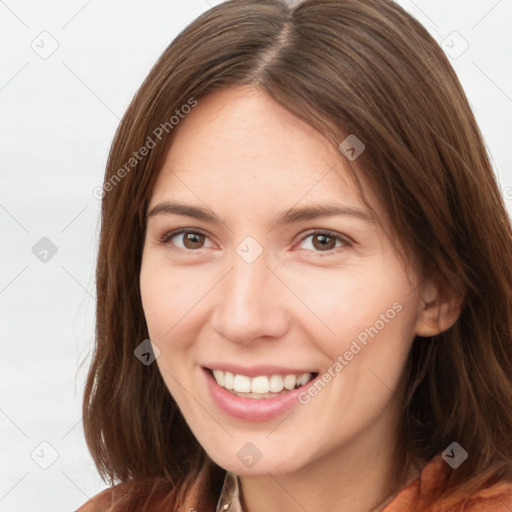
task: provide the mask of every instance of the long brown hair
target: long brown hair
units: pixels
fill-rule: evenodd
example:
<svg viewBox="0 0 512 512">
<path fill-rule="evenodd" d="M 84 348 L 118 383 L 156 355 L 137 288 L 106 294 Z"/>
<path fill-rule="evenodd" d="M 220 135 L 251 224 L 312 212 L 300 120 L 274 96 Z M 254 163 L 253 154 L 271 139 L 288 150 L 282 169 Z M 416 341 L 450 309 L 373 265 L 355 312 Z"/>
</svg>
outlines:
<svg viewBox="0 0 512 512">
<path fill-rule="evenodd" d="M 392 218 L 393 236 L 417 267 L 464 297 L 461 315 L 453 327 L 432 338 L 415 338 L 408 363 L 401 428 L 402 462 L 411 457 L 429 460 L 456 440 L 470 455 L 454 473 L 447 493 L 503 479 L 512 480 L 512 246 L 511 225 L 477 124 L 460 84 L 445 55 L 423 26 L 390 0 L 307 0 L 289 6 L 284 0 L 230 0 L 207 11 L 187 27 L 164 52 L 137 93 L 122 120 L 112 145 L 105 177 L 100 244 L 97 265 L 97 315 L 95 352 L 86 385 L 83 412 L 86 440 L 100 473 L 114 482 L 133 482 L 140 495 L 150 488 L 136 482 L 157 482 L 167 506 L 179 507 L 188 486 L 207 465 L 211 470 L 211 489 L 204 490 L 212 504 L 222 480 L 223 470 L 211 462 L 192 434 L 154 364 L 145 367 L 134 355 L 134 349 L 149 336 L 140 299 L 139 277 L 145 230 L 145 215 L 152 188 L 177 127 L 169 121 L 176 112 L 214 90 L 248 83 L 269 94 L 274 100 L 324 134 L 336 147 L 351 133 L 365 143 L 365 150 L 350 167 L 356 181 L 362 176 L 373 187 Z M 133 156 L 142 146 L 151 146 L 147 156 Z M 160 510 L 155 497 L 151 510 Z M 127 498 L 125 511 L 134 504 Z"/>
</svg>

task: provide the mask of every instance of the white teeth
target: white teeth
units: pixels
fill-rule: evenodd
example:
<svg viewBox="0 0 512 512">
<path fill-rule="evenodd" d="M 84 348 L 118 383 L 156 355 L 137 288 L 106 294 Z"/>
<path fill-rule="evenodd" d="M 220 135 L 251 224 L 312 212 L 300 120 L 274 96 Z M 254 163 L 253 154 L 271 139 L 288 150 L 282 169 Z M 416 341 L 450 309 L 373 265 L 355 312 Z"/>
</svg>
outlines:
<svg viewBox="0 0 512 512">
<path fill-rule="evenodd" d="M 240 375 L 236 374 L 234 378 L 233 387 L 234 391 L 247 393 L 251 392 L 251 380 L 248 376 Z"/>
<path fill-rule="evenodd" d="M 228 372 L 223 372 L 220 370 L 217 371 L 224 374 L 224 382 L 222 383 L 216 378 L 218 384 L 224 387 L 229 390 L 232 390 L 234 386 L 234 376 L 232 373 Z"/>
<path fill-rule="evenodd" d="M 311 374 L 309 373 L 305 373 L 303 374 L 297 378 L 297 386 L 301 386 L 305 384 L 310 380 L 311 376 Z"/>
<path fill-rule="evenodd" d="M 261 395 L 269 397 L 275 396 L 285 390 L 289 391 L 304 385 L 312 379 L 313 373 L 305 373 L 298 375 L 289 374 L 285 376 L 278 375 L 264 376 L 264 375 L 253 378 L 243 375 L 238 374 L 234 375 L 233 373 L 215 369 L 213 375 L 217 383 L 221 386 L 243 396 L 249 395 L 255 398 Z"/>
<path fill-rule="evenodd" d="M 269 389 L 271 392 L 278 393 L 282 391 L 284 387 L 283 382 L 283 378 L 279 375 L 273 375 L 270 377 L 269 384 Z"/>
<path fill-rule="evenodd" d="M 295 375 L 286 375 L 286 376 L 284 379 L 284 387 L 289 390 L 290 390 L 294 389 L 297 382 L 297 379 Z"/>
<path fill-rule="evenodd" d="M 270 388 L 269 385 L 269 381 L 268 377 L 264 376 L 259 376 L 257 377 L 252 379 L 251 386 L 251 392 L 254 393 L 264 394 L 269 392 Z"/>
<path fill-rule="evenodd" d="M 214 369 L 213 374 L 216 380 L 219 385 L 224 386 L 224 372 L 223 372 L 219 370 L 215 370 Z"/>
</svg>

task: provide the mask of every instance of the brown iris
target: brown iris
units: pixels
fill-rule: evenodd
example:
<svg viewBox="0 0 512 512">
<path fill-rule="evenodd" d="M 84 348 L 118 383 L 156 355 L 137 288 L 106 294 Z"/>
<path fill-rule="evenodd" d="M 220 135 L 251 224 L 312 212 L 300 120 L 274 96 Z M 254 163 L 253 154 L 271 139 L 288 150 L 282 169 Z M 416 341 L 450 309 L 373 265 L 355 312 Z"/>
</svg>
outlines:
<svg viewBox="0 0 512 512">
<path fill-rule="evenodd" d="M 336 240 L 334 237 L 328 235 L 318 234 L 317 235 L 313 235 L 313 245 L 316 249 L 323 250 L 327 250 L 335 248 Z M 314 242 L 318 240 L 320 242 L 318 245 Z"/>
<path fill-rule="evenodd" d="M 184 246 L 188 249 L 194 249 L 201 248 L 202 244 L 204 244 L 204 240 L 205 236 L 200 233 L 186 232 L 184 235 Z"/>
</svg>

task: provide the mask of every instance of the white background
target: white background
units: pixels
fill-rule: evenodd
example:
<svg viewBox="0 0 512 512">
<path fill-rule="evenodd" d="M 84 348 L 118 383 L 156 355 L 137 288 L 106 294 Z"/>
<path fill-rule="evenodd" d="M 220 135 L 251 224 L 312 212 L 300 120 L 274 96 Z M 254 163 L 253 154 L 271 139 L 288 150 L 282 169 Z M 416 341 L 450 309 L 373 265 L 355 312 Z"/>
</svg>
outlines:
<svg viewBox="0 0 512 512">
<path fill-rule="evenodd" d="M 84 443 L 81 419 L 81 400 L 88 354 L 93 341 L 95 300 L 94 269 L 99 228 L 99 201 L 92 196 L 93 188 L 101 186 L 107 155 L 115 129 L 129 102 L 154 62 L 180 30 L 217 0 L 122 1 L 76 0 L 66 1 L 0 0 L 0 104 L 1 114 L 0 159 L 0 203 L 1 259 L 0 263 L 1 365 L 0 425 L 1 435 L 0 512 L 73 510 L 105 486 L 98 477 Z M 511 139 L 512 101 L 512 69 L 510 65 L 512 4 L 511 0 L 399 0 L 400 5 L 420 20 L 455 58 L 451 59 L 466 91 L 486 141 L 505 196 L 512 202 Z M 46 262 L 40 261 L 31 250 L 42 237 L 50 238 L 58 252 Z M 44 60 L 35 50 L 48 51 L 58 44 L 56 51 Z M 466 40 L 469 47 L 459 57 Z"/>
</svg>

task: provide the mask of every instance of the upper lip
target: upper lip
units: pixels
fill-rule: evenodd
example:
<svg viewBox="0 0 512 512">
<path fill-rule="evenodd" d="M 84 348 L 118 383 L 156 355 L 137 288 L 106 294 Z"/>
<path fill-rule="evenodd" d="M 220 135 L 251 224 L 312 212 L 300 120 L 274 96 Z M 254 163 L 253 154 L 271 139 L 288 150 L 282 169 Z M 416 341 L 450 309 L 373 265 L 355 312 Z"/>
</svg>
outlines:
<svg viewBox="0 0 512 512">
<path fill-rule="evenodd" d="M 306 373 L 318 373 L 308 368 L 303 367 L 287 368 L 281 366 L 262 364 L 248 367 L 239 365 L 238 364 L 224 363 L 218 362 L 220 363 L 210 363 L 202 366 L 210 370 L 220 370 L 226 372 L 230 372 L 236 375 L 243 375 L 251 377 L 277 375 L 300 375 Z"/>
</svg>

